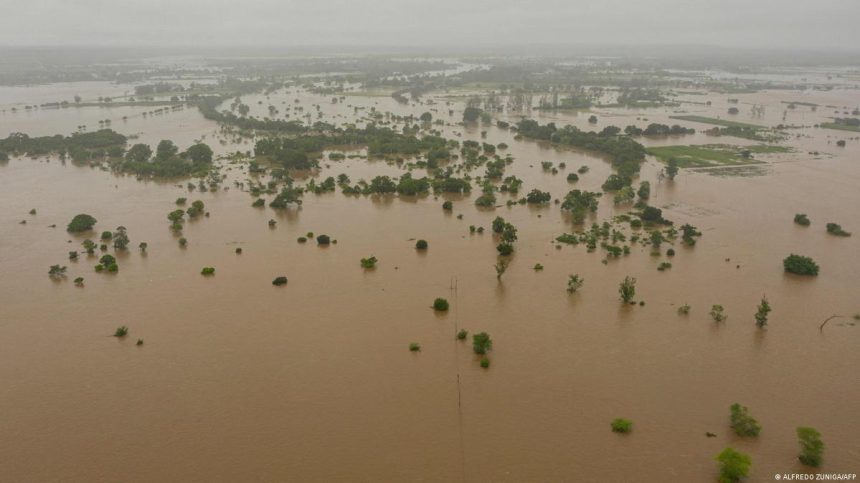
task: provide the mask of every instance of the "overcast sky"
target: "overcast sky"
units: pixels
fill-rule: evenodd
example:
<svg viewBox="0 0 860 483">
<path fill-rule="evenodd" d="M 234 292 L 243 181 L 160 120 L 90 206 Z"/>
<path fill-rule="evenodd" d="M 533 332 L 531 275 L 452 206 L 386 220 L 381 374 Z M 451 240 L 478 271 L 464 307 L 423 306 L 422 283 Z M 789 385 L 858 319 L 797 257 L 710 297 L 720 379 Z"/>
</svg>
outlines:
<svg viewBox="0 0 860 483">
<path fill-rule="evenodd" d="M 0 45 L 100 45 L 123 46 L 302 45 L 449 46 L 531 44 L 623 44 L 664 43 L 766 48 L 787 47 L 858 49 L 860 45 L 860 0 L 432 0 L 23 0 L 0 0 Z"/>
</svg>

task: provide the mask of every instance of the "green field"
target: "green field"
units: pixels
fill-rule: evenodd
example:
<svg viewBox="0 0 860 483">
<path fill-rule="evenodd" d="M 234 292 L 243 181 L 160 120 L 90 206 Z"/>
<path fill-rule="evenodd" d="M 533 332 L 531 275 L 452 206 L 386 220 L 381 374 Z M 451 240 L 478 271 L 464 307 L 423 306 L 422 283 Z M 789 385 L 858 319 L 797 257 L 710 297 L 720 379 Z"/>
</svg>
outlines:
<svg viewBox="0 0 860 483">
<path fill-rule="evenodd" d="M 723 144 L 689 146 L 684 145 L 647 148 L 647 152 L 666 164 L 672 159 L 676 160 L 680 168 L 692 168 L 726 166 L 736 166 L 763 163 L 750 156 L 745 158 L 742 152 L 747 150 L 751 155 L 760 154 L 785 153 L 790 152 L 790 148 L 780 146 L 762 145 L 747 146 L 743 147 Z"/>
<path fill-rule="evenodd" d="M 820 127 L 828 129 L 842 130 L 845 131 L 860 132 L 860 126 L 849 125 L 845 124 L 837 123 L 821 123 Z"/>
<path fill-rule="evenodd" d="M 738 122 L 695 115 L 685 115 L 683 116 L 670 116 L 670 118 L 680 120 L 703 123 L 727 127 L 736 127 L 754 129 L 769 129 L 765 126 Z"/>
</svg>

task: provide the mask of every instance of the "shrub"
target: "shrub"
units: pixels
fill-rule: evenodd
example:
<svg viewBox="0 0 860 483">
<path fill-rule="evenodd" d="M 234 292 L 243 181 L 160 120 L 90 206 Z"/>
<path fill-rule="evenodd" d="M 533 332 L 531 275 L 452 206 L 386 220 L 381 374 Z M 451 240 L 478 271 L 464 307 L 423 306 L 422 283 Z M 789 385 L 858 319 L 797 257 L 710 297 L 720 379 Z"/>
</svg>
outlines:
<svg viewBox="0 0 860 483">
<path fill-rule="evenodd" d="M 376 264 L 378 260 L 375 256 L 372 256 L 368 258 L 362 258 L 360 261 L 361 266 L 366 269 L 370 269 L 375 268 Z"/>
<path fill-rule="evenodd" d="M 841 236 L 846 237 L 851 236 L 851 233 L 844 231 L 840 225 L 836 223 L 831 223 L 826 224 L 827 233 L 832 234 L 837 236 Z"/>
<path fill-rule="evenodd" d="M 716 458 L 720 465 L 720 470 L 719 483 L 732 483 L 737 482 L 748 475 L 749 469 L 751 465 L 751 458 L 747 455 L 727 446 Z"/>
<path fill-rule="evenodd" d="M 76 279 L 75 277 L 74 284 L 77 286 L 83 286 L 84 278 L 82 277 L 77 277 Z"/>
<path fill-rule="evenodd" d="M 87 214 L 78 214 L 71 220 L 67 227 L 67 231 L 74 233 L 86 231 L 91 229 L 98 222 L 95 218 Z"/>
<path fill-rule="evenodd" d="M 501 256 L 508 256 L 512 254 L 514 250 L 514 248 L 512 244 L 504 242 L 501 243 L 496 246 L 497 250 Z"/>
<path fill-rule="evenodd" d="M 303 236 L 301 236 L 297 238 L 297 242 L 300 243 L 305 243 L 307 242 L 307 238 Z"/>
<path fill-rule="evenodd" d="M 724 306 L 717 304 L 712 306 L 711 310 L 709 313 L 715 322 L 723 322 L 727 319 L 727 315 L 725 315 L 724 310 Z"/>
<path fill-rule="evenodd" d="M 575 173 L 572 172 L 567 175 L 567 181 L 571 183 L 579 181 L 579 176 Z"/>
<path fill-rule="evenodd" d="M 409 350 L 412 352 L 417 352 L 421 350 L 421 345 L 418 343 L 417 343 L 414 342 L 409 344 Z"/>
<path fill-rule="evenodd" d="M 457 334 L 457 339 L 460 340 L 465 340 L 468 334 L 468 331 L 464 329 L 461 329 Z"/>
<path fill-rule="evenodd" d="M 180 246 L 181 247 L 185 247 L 187 244 L 187 239 L 183 237 L 181 238 L 179 238 L 178 242 Z"/>
<path fill-rule="evenodd" d="M 611 423 L 611 427 L 613 432 L 620 433 L 627 433 L 631 432 L 632 428 L 632 421 L 626 419 L 620 418 L 615 418 Z"/>
<path fill-rule="evenodd" d="M 667 256 L 671 257 L 675 256 L 675 251 L 673 248 L 669 248 L 666 253 Z"/>
<path fill-rule="evenodd" d="M 480 360 L 480 367 L 484 368 L 488 368 L 490 365 L 490 361 L 488 358 L 484 357 Z"/>
<path fill-rule="evenodd" d="M 767 325 L 767 318 L 769 313 L 772 310 L 766 297 L 763 297 L 760 303 L 754 316 L 756 321 L 756 325 L 761 328 Z"/>
<path fill-rule="evenodd" d="M 684 304 L 683 306 L 679 307 L 677 311 L 679 315 L 688 315 L 692 307 L 688 304 Z"/>
<path fill-rule="evenodd" d="M 796 214 L 794 217 L 794 223 L 804 226 L 809 226 L 811 223 L 809 219 L 806 214 Z"/>
<path fill-rule="evenodd" d="M 106 267 L 117 263 L 115 257 L 109 254 L 105 254 L 100 258 L 99 263 L 102 265 Z"/>
<path fill-rule="evenodd" d="M 450 201 L 444 201 L 442 205 L 443 210 L 448 211 L 452 211 L 453 207 L 453 203 Z"/>
<path fill-rule="evenodd" d="M 584 282 L 584 278 L 581 277 L 577 274 L 569 275 L 567 283 L 567 289 L 568 293 L 574 293 L 583 286 Z"/>
<path fill-rule="evenodd" d="M 747 407 L 735 403 L 730 406 L 730 423 L 733 430 L 738 436 L 749 437 L 757 437 L 761 429 L 760 424 L 752 417 L 748 413 Z"/>
<path fill-rule="evenodd" d="M 424 250 L 428 248 L 428 242 L 425 240 L 421 239 L 416 242 L 415 248 L 420 250 Z"/>
<path fill-rule="evenodd" d="M 121 338 L 127 335 L 128 331 L 128 329 L 126 326 L 122 326 L 117 328 L 114 334 L 115 337 L 117 337 Z"/>
<path fill-rule="evenodd" d="M 243 253 L 243 249 L 241 247 L 237 247 L 235 250 L 236 255 L 237 254 L 241 254 Z"/>
<path fill-rule="evenodd" d="M 113 233 L 109 231 L 103 231 L 100 237 L 101 241 L 108 241 L 112 239 L 113 237 Z"/>
<path fill-rule="evenodd" d="M 252 207 L 264 207 L 265 203 L 265 200 L 261 198 L 257 198 L 252 204 Z"/>
<path fill-rule="evenodd" d="M 809 257 L 793 254 L 791 254 L 783 260 L 784 270 L 788 272 L 799 275 L 813 276 L 817 276 L 819 272 L 819 266 Z"/>
<path fill-rule="evenodd" d="M 143 339 L 138 339 L 136 343 L 136 346 L 142 346 L 144 343 Z"/>
<path fill-rule="evenodd" d="M 812 427 L 798 427 L 796 431 L 801 448 L 801 452 L 797 458 L 805 465 L 815 467 L 819 467 L 822 461 L 824 445 L 820 437 L 820 433 Z"/>
<path fill-rule="evenodd" d="M 201 274 L 205 276 L 214 275 L 215 271 L 214 267 L 205 267 L 201 270 Z"/>
<path fill-rule="evenodd" d="M 281 286 L 287 284 L 288 280 L 286 276 L 277 276 L 272 282 L 273 285 L 277 286 Z"/>
<path fill-rule="evenodd" d="M 49 276 L 53 277 L 57 277 L 64 276 L 67 269 L 67 266 L 53 265 L 49 267 Z"/>
<path fill-rule="evenodd" d="M 619 288 L 619 293 L 621 298 L 624 303 L 630 303 L 635 296 L 635 289 L 636 279 L 632 277 L 626 276 L 624 280 L 620 283 Z"/>
<path fill-rule="evenodd" d="M 447 311 L 449 308 L 449 304 L 447 300 L 443 298 L 436 298 L 433 303 L 433 309 L 437 311 Z"/>
<path fill-rule="evenodd" d="M 330 237 L 327 235 L 323 234 L 316 237 L 316 238 L 318 245 L 326 245 L 330 244 Z"/>
<path fill-rule="evenodd" d="M 538 271 L 542 271 L 544 268 L 542 264 L 538 263 L 536 263 L 533 268 L 533 270 Z"/>
<path fill-rule="evenodd" d="M 187 201 L 187 198 L 183 197 L 179 197 L 175 202 L 175 204 L 181 206 L 185 205 Z"/>
<path fill-rule="evenodd" d="M 658 271 L 664 271 L 671 268 L 672 266 L 673 265 L 669 262 L 661 262 L 657 268 Z"/>
<path fill-rule="evenodd" d="M 484 355 L 492 349 L 492 341 L 489 335 L 485 332 L 481 332 L 481 333 L 473 335 L 473 350 L 476 354 L 480 355 Z"/>
</svg>

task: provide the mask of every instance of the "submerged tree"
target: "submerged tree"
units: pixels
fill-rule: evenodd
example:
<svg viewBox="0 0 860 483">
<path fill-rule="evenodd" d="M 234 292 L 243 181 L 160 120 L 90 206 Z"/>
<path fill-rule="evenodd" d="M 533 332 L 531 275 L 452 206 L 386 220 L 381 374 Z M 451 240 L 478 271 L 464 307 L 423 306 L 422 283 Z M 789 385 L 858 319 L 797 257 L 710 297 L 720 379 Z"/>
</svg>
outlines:
<svg viewBox="0 0 860 483">
<path fill-rule="evenodd" d="M 756 325 L 760 328 L 766 327 L 768 320 L 768 315 L 772 310 L 768 301 L 766 297 L 762 297 L 756 313 L 754 316 L 756 321 Z"/>
<path fill-rule="evenodd" d="M 736 450 L 730 447 L 726 447 L 716 458 L 720 465 L 720 474 L 719 479 L 720 483 L 734 483 L 739 481 L 748 475 L 751 464 L 751 458 L 747 455 Z"/>
<path fill-rule="evenodd" d="M 727 315 L 725 315 L 723 306 L 718 304 L 714 304 L 716 305 L 712 305 L 711 311 L 709 313 L 715 322 L 723 322 L 727 319 Z"/>
<path fill-rule="evenodd" d="M 626 276 L 624 280 L 620 283 L 619 288 L 619 292 L 621 299 L 624 303 L 630 303 L 635 296 L 635 289 L 636 279 L 632 277 Z"/>
<path fill-rule="evenodd" d="M 757 437 L 761 429 L 760 423 L 748 414 L 748 408 L 737 403 L 735 403 L 730 406 L 730 419 L 731 427 L 737 435 L 747 437 Z"/>
<path fill-rule="evenodd" d="M 491 338 L 486 332 L 482 332 L 477 334 L 473 335 L 473 350 L 476 354 L 480 355 L 484 355 L 491 350 L 493 344 Z"/>
<path fill-rule="evenodd" d="M 577 274 L 573 274 L 569 276 L 567 283 L 567 289 L 568 293 L 574 293 L 578 291 L 582 287 L 584 283 L 584 279 Z"/>
<path fill-rule="evenodd" d="M 497 279 L 500 280 L 503 274 L 504 274 L 508 267 L 508 263 L 507 262 L 503 260 L 499 260 L 494 266 L 497 275 Z"/>
<path fill-rule="evenodd" d="M 799 441 L 801 447 L 801 451 L 798 458 L 804 465 L 815 467 L 820 466 L 823 458 L 824 443 L 822 442 L 820 433 L 812 427 L 798 427 L 796 431 Z"/>
<path fill-rule="evenodd" d="M 86 231 L 90 230 L 98 222 L 95 218 L 87 214 L 78 214 L 71 220 L 67 227 L 67 231 L 74 233 Z"/>
</svg>

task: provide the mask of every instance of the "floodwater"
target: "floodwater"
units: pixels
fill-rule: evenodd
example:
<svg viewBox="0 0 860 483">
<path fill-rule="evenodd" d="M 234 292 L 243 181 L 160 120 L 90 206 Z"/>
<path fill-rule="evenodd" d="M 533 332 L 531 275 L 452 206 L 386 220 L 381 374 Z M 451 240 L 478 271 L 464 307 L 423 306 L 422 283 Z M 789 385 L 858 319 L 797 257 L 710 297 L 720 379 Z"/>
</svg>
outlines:
<svg viewBox="0 0 860 483">
<path fill-rule="evenodd" d="M 785 143 L 797 149 L 769 163 L 766 177 L 720 177 L 684 170 L 674 182 L 658 180 L 660 165 L 650 158 L 640 176 L 652 184 L 651 202 L 678 226 L 690 222 L 704 233 L 694 248 L 677 245 L 670 271 L 655 270 L 665 260 L 636 245 L 631 255 L 603 264 L 603 253 L 552 243 L 556 236 L 575 229 L 556 206 L 476 209 L 474 197 L 347 197 L 340 193 L 306 194 L 301 208 L 279 212 L 251 207 L 252 198 L 231 183 L 246 178 L 235 165 L 228 171 L 230 190 L 188 193 L 183 182 L 146 182 L 53 160 L 14 159 L 0 166 L 0 369 L 0 481 L 715 481 L 715 456 L 728 444 L 752 456 L 751 481 L 772 481 L 776 472 L 808 472 L 797 460 L 796 426 L 815 426 L 827 444 L 822 472 L 858 473 L 860 418 L 860 325 L 845 317 L 818 329 L 825 317 L 860 313 L 859 142 L 838 149 L 830 140 L 857 137 L 856 133 L 809 128 Z M 505 172 L 524 179 L 522 194 L 537 187 L 560 199 L 572 187 L 597 191 L 611 170 L 605 159 L 513 138 L 511 132 L 493 127 L 442 126 L 445 136 L 506 142 L 515 161 Z M 218 128 L 190 108 L 161 116 L 131 117 L 125 125 L 95 108 L 80 108 L 85 119 L 113 119 L 112 128 L 152 144 L 167 137 L 183 147 L 203 137 L 219 152 L 251 149 L 217 141 Z M 319 104 L 325 120 L 343 123 L 357 107 L 417 115 L 431 107 L 448 123 L 460 118 L 463 102 L 430 97 L 436 104 L 400 106 L 392 98 L 351 96 L 334 105 L 328 96 L 282 91 L 272 104 L 280 109 L 298 96 L 306 114 Z M 97 217 L 99 231 L 126 226 L 134 247 L 146 240 L 149 251 L 118 254 L 118 274 L 95 274 L 96 257 L 66 258 L 85 238 L 64 232 L 65 224 L 80 211 Z M 518 227 L 519 239 L 507 273 L 497 282 L 495 242 L 491 233 L 469 234 L 469 225 L 488 227 L 500 215 Z M 165 218 L 179 196 L 203 200 L 211 216 L 186 223 L 187 248 L 181 249 Z M 383 161 L 326 161 L 321 177 L 347 172 L 353 180 L 404 171 Z M 601 124 L 648 125 L 637 116 L 664 123 L 679 108 L 598 111 Z M 741 440 L 727 427 L 730 404 L 744 404 L 765 428 L 756 440 Z M 490 369 L 481 369 L 469 343 L 454 340 L 458 329 L 489 332 L 494 342 Z M 782 259 L 792 252 L 811 256 L 821 265 L 821 276 L 808 280 L 783 273 Z M 71 132 L 83 122 L 40 110 L 40 133 Z M 0 133 L 38 131 L 25 112 L 0 114 Z M 744 95 L 782 117 L 781 101 L 802 93 L 780 91 Z M 627 275 L 637 277 L 637 306 L 620 305 L 616 286 Z M 540 120 L 588 126 L 586 113 L 534 113 Z M 752 317 L 763 294 L 773 306 L 767 330 L 757 330 Z M 295 240 L 308 232 L 329 234 L 339 242 L 325 248 Z M 608 423 L 618 416 L 635 421 L 631 435 L 612 434 Z M 851 107 L 860 104 L 858 90 L 821 93 Z M 829 236 L 823 226 L 831 220 L 858 234 L 849 238 Z M 567 276 L 583 275 L 586 285 L 573 296 L 565 291 Z M 46 269 L 56 263 L 70 267 L 65 281 L 51 281 Z M 428 308 L 435 297 L 448 297 L 452 309 L 443 316 Z M 713 138 L 698 134 L 654 144 L 709 143 Z M 595 221 L 624 212 L 603 198 Z M 718 325 L 707 314 L 712 304 L 723 304 L 729 318 Z M 583 164 L 591 168 L 576 185 L 567 184 L 565 175 Z M 557 176 L 541 170 L 540 160 L 568 164 Z M 711 114 L 723 113 L 728 95 L 712 94 Z M 828 115 L 798 106 L 804 125 Z M 795 212 L 808 213 L 813 225 L 805 229 L 791 222 Z M 380 261 L 375 270 L 362 270 L 359 260 L 374 254 Z M 253 108 L 266 110 L 263 95 L 242 98 Z M 110 337 L 120 324 L 131 329 L 126 339 Z M 426 254 L 413 249 L 416 238 L 429 240 Z M 270 284 L 280 274 L 290 279 L 284 288 Z M 454 200 L 453 214 L 440 209 L 444 199 Z M 688 317 L 675 313 L 685 302 L 693 307 Z M 216 267 L 215 277 L 200 276 L 203 266 Z M 408 352 L 410 342 L 421 343 L 420 353 Z M 23 89 L 18 104 L 32 103 Z M 83 275 L 83 289 L 70 281 Z M 718 142 L 747 143 L 725 136 Z M 805 156 L 815 149 L 829 156 Z"/>
</svg>

